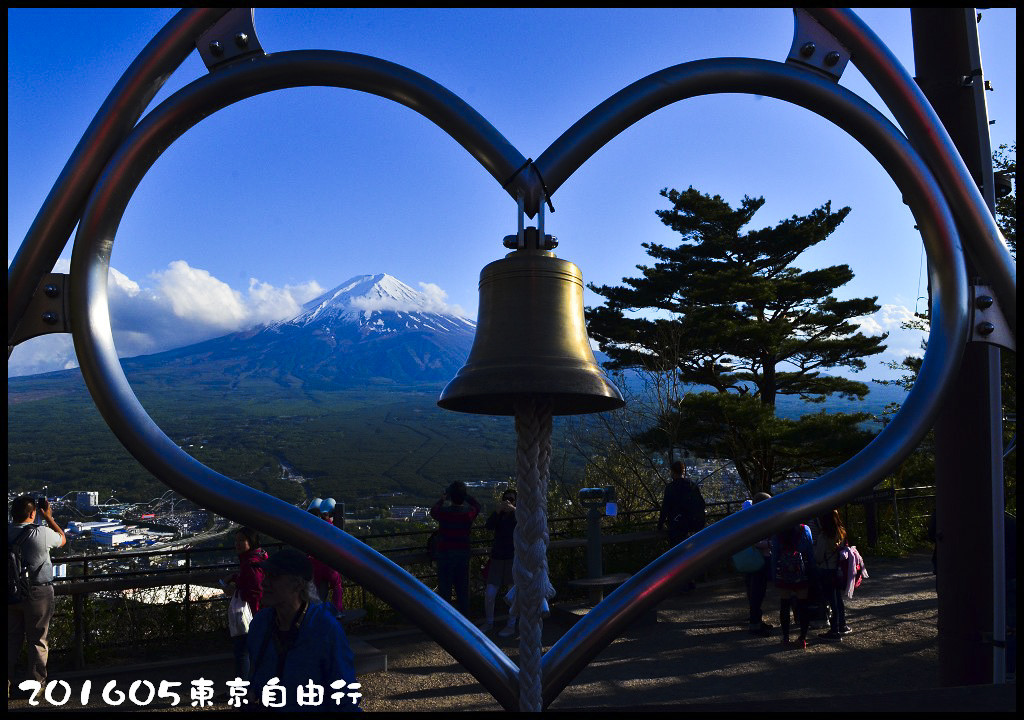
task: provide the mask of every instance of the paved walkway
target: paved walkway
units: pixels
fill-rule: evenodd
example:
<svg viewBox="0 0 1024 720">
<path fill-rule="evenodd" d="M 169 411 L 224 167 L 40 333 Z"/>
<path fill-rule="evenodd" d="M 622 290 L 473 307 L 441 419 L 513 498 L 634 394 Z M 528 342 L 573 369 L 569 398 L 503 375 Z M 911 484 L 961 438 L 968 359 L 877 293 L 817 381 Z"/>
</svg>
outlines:
<svg viewBox="0 0 1024 720">
<path fill-rule="evenodd" d="M 782 649 L 777 638 L 755 638 L 746 632 L 746 603 L 741 579 L 733 574 L 698 586 L 696 591 L 670 599 L 658 607 L 658 624 L 637 625 L 603 651 L 550 706 L 552 710 L 814 711 L 827 707 L 832 710 L 1016 710 L 1015 687 L 938 688 L 936 599 L 928 555 L 916 555 L 905 559 L 869 561 L 870 576 L 847 606 L 848 623 L 854 631 L 841 644 L 813 643 L 804 651 Z M 357 635 L 388 655 L 388 670 L 360 674 L 365 711 L 501 710 L 474 678 L 434 642 L 418 632 L 386 635 Z M 231 662 L 220 661 L 125 674 L 117 686 L 127 691 L 130 681 L 144 675 L 156 683 L 161 679 L 189 679 L 199 673 L 223 686 Z M 547 621 L 543 640 L 550 646 L 564 631 L 566 626 Z M 777 597 L 771 589 L 765 604 L 767 621 L 778 624 Z M 516 639 L 495 638 L 514 660 L 518 654 Z M 101 688 L 110 676 L 97 671 L 93 685 Z M 24 700 L 8 704 L 10 710 L 31 709 Z M 77 694 L 83 680 L 68 679 Z M 76 698 L 63 709 L 82 709 Z M 89 709 L 103 709 L 103 703 L 93 702 Z M 38 709 L 51 709 L 44 700 Z M 226 709 L 223 703 L 210 709 Z"/>
</svg>

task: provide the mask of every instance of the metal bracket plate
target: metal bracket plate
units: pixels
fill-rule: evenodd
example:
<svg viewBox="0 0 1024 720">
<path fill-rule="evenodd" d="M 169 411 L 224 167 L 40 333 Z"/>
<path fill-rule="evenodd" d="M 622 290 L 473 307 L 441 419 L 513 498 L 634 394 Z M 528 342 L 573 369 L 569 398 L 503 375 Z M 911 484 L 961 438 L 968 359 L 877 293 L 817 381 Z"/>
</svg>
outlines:
<svg viewBox="0 0 1024 720">
<path fill-rule="evenodd" d="M 67 301 L 68 295 L 67 291 L 68 275 L 57 273 L 51 273 L 44 276 L 37 287 L 28 308 L 9 343 L 9 349 L 27 340 L 41 335 L 53 333 L 70 333 L 70 319 Z"/>
<path fill-rule="evenodd" d="M 229 11 L 212 27 L 200 36 L 195 44 L 208 70 L 212 71 L 227 64 L 249 56 L 265 54 L 256 34 L 252 8 L 234 8 Z"/>
<path fill-rule="evenodd" d="M 1005 349 L 1015 352 L 1015 338 L 1008 325 L 991 288 L 980 285 L 972 286 L 973 294 L 973 300 L 971 308 L 971 327 L 970 342 L 981 342 L 996 345 Z"/>
<path fill-rule="evenodd" d="M 838 82 L 851 57 L 851 53 L 833 35 L 801 8 L 794 8 L 795 25 L 793 42 L 786 62 L 813 69 Z"/>
</svg>

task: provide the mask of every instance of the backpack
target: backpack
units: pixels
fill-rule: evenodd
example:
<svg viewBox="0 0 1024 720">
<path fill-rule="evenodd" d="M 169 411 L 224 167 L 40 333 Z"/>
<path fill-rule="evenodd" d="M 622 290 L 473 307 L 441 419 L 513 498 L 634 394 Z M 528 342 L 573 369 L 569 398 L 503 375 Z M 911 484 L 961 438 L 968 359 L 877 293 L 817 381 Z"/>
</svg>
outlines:
<svg viewBox="0 0 1024 720">
<path fill-rule="evenodd" d="M 839 560 L 837 564 L 836 579 L 837 584 L 841 591 L 845 592 L 849 598 L 852 598 L 854 589 L 859 588 L 864 579 L 869 577 L 861 556 L 855 546 L 846 545 L 839 549 Z M 850 564 L 853 564 L 852 579 L 850 575 Z"/>
<path fill-rule="evenodd" d="M 759 571 L 764 567 L 765 561 L 764 557 L 758 549 L 752 546 L 749 546 L 732 556 L 732 562 L 734 567 L 738 572 L 747 574 Z"/>
<path fill-rule="evenodd" d="M 776 581 L 785 585 L 797 585 L 806 584 L 808 580 L 804 558 L 798 548 L 794 547 L 790 549 L 780 548 L 776 564 Z"/>
<path fill-rule="evenodd" d="M 16 604 L 22 602 L 30 596 L 33 574 L 24 562 L 23 545 L 29 539 L 31 526 L 22 529 L 18 536 L 8 546 L 8 566 L 7 570 L 8 588 L 8 604 Z"/>
</svg>

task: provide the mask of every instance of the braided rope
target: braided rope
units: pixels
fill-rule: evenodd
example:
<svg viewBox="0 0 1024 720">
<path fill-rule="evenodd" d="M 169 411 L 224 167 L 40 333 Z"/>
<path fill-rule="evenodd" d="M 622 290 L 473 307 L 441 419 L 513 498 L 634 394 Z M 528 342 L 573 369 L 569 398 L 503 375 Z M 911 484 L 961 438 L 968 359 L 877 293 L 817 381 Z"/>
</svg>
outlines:
<svg viewBox="0 0 1024 720">
<path fill-rule="evenodd" d="M 549 538 L 547 523 L 547 491 L 551 450 L 552 415 L 550 401 L 532 398 L 516 402 L 517 462 L 517 486 L 516 527 L 514 535 L 515 550 L 513 572 L 515 585 L 511 613 L 517 617 L 520 629 L 519 666 L 520 711 L 537 712 L 542 711 L 542 680 L 541 675 L 543 618 L 541 605 L 555 594 L 548 577 L 547 547 Z"/>
</svg>

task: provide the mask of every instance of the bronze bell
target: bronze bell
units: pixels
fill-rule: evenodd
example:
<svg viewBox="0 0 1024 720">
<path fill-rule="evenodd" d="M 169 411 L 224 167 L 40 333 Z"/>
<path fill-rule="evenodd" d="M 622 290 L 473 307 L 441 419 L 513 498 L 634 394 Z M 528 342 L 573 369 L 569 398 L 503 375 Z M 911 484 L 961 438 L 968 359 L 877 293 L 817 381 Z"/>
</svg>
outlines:
<svg viewBox="0 0 1024 720">
<path fill-rule="evenodd" d="M 583 414 L 612 410 L 624 406 L 619 390 L 607 379 L 594 357 L 584 323 L 582 274 L 577 266 L 545 250 L 521 249 L 485 266 L 481 272 L 479 287 L 480 296 L 477 331 L 467 363 L 441 393 L 438 405 L 444 409 L 478 414 L 515 415 L 514 404 L 517 399 L 532 396 L 551 398 L 553 415 Z"/>
</svg>

